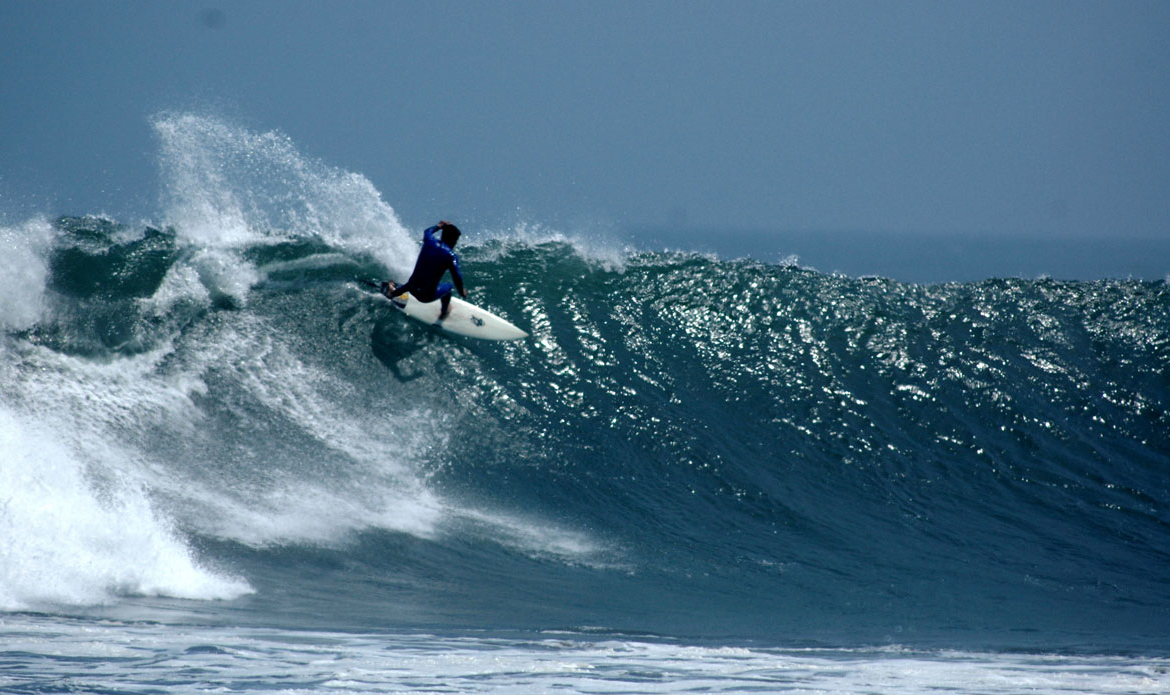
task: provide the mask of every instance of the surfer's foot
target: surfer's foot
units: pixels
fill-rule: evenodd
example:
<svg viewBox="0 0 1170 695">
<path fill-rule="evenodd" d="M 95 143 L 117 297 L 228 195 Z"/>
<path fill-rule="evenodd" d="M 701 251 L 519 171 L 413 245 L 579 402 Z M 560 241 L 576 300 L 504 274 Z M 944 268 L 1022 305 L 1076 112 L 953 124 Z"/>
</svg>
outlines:
<svg viewBox="0 0 1170 695">
<path fill-rule="evenodd" d="M 439 316 L 439 321 L 441 321 L 445 320 L 448 316 L 450 312 L 449 307 L 443 310 L 442 310 Z"/>
<path fill-rule="evenodd" d="M 396 284 L 390 281 L 382 282 L 381 289 L 382 293 L 389 298 L 391 293 L 396 289 Z"/>
</svg>

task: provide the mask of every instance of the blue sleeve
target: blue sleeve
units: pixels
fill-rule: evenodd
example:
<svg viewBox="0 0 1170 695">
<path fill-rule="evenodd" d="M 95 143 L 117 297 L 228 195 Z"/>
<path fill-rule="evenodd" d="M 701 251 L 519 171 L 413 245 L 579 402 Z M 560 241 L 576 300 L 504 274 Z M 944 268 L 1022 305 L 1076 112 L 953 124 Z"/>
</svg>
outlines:
<svg viewBox="0 0 1170 695">
<path fill-rule="evenodd" d="M 464 290 L 463 281 L 459 265 L 458 256 L 452 252 L 450 270 L 457 290 L 463 295 Z"/>
<path fill-rule="evenodd" d="M 438 243 L 439 240 L 433 235 L 439 229 L 438 224 L 427 229 L 423 231 L 424 242 Z"/>
</svg>

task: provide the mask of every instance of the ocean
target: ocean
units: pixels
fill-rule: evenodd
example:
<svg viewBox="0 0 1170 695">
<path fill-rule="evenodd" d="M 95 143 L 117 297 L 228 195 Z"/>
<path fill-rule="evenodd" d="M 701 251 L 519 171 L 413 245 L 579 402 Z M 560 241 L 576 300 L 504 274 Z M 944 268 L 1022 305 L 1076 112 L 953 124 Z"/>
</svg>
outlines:
<svg viewBox="0 0 1170 695">
<path fill-rule="evenodd" d="M 98 214 L 35 218 L 0 226 L 0 692 L 583 693 L 937 692 L 1154 693 L 1170 691 L 1170 294 L 1163 281 L 994 278 L 924 284 L 682 250 L 635 250 L 608 240 L 535 227 L 465 231 L 459 250 L 471 300 L 532 333 L 527 340 L 499 344 L 451 338 L 406 319 L 360 281 L 408 274 L 422 230 L 408 229 L 365 177 L 311 160 L 281 133 L 256 133 L 205 115 L 165 114 L 155 118 L 163 193 L 158 221 L 122 221 Z"/>
</svg>

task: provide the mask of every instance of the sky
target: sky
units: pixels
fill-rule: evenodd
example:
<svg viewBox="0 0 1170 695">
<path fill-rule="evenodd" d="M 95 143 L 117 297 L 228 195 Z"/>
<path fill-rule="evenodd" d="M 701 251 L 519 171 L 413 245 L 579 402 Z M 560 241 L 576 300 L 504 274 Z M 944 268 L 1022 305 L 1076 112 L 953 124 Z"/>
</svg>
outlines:
<svg viewBox="0 0 1170 695">
<path fill-rule="evenodd" d="M 210 113 L 256 131 L 280 130 L 307 156 L 368 178 L 409 226 L 443 217 L 479 227 L 537 224 L 555 228 L 605 227 L 633 237 L 666 231 L 910 235 L 1049 240 L 1170 239 L 1170 2 L 1048 0 L 914 1 L 645 1 L 278 2 L 56 1 L 1 0 L 0 5 L 0 219 L 36 212 L 53 215 L 103 212 L 118 218 L 150 217 L 158 211 L 158 143 L 149 122 L 161 112 Z"/>
</svg>

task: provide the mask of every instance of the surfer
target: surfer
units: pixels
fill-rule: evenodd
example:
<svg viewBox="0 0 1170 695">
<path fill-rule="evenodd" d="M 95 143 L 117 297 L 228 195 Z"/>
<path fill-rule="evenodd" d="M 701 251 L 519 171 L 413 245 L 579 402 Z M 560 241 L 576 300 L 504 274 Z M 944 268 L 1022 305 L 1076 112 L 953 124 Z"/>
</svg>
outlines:
<svg viewBox="0 0 1170 695">
<path fill-rule="evenodd" d="M 423 244 L 410 278 L 400 286 L 392 282 L 382 282 L 381 290 L 384 295 L 391 299 L 408 292 L 420 302 L 429 303 L 439 298 L 442 302 L 439 320 L 445 319 L 448 315 L 452 290 L 456 288 L 465 299 L 467 294 L 464 288 L 457 257 L 453 249 L 461 233 L 456 226 L 446 221 L 441 221 L 423 232 Z M 449 269 L 455 285 L 439 281 Z M 436 239 L 435 232 L 441 233 Z"/>
</svg>

